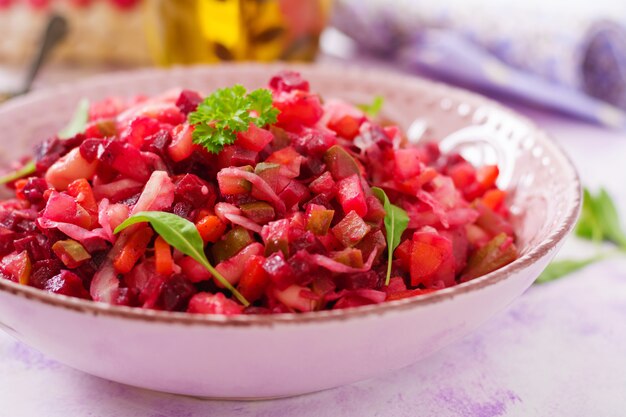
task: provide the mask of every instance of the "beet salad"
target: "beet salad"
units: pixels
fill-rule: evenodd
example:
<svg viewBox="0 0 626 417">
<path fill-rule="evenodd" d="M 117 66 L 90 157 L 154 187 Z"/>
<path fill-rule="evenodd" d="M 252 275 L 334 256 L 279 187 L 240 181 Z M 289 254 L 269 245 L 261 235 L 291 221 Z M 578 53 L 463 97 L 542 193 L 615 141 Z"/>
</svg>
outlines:
<svg viewBox="0 0 626 417">
<path fill-rule="evenodd" d="M 33 156 L 16 165 L 16 171 L 1 178 L 13 195 L 0 202 L 0 276 L 5 279 L 53 293 L 124 306 L 191 313 L 244 314 L 290 313 L 355 307 L 422 295 L 471 280 L 512 262 L 517 255 L 504 192 L 496 187 L 497 165 L 475 167 L 458 154 L 442 154 L 436 144 L 415 145 L 408 142 L 401 129 L 376 115 L 383 101 L 379 98 L 364 106 L 318 96 L 298 73 L 286 71 L 272 77 L 266 89 L 248 90 L 239 85 L 216 90 L 207 96 L 192 90 L 169 91 L 158 97 L 111 98 L 98 102 L 82 101 L 67 127 L 36 146 Z"/>
</svg>

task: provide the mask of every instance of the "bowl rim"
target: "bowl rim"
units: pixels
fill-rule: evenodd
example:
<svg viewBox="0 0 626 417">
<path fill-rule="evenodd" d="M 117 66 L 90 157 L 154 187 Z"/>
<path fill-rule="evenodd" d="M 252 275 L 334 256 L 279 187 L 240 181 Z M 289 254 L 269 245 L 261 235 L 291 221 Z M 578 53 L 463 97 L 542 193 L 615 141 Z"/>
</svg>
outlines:
<svg viewBox="0 0 626 417">
<path fill-rule="evenodd" d="M 62 94 L 82 86 L 104 85 L 130 79 L 197 71 L 213 71 L 217 68 L 242 72 L 260 70 L 267 72 L 291 69 L 307 72 L 318 72 L 331 71 L 353 77 L 375 77 L 390 82 L 436 88 L 444 92 L 461 95 L 470 100 L 479 101 L 524 123 L 532 134 L 542 146 L 550 147 L 562 160 L 566 175 L 572 182 L 568 190 L 576 190 L 571 206 L 566 208 L 557 227 L 546 237 L 527 252 L 508 265 L 473 280 L 434 292 L 414 297 L 346 309 L 309 312 L 260 315 L 239 315 L 233 316 L 192 314 L 184 312 L 170 312 L 114 305 L 51 293 L 32 287 L 21 285 L 5 279 L 0 279 L 0 291 L 55 307 L 59 307 L 77 312 L 163 324 L 176 324 L 233 327 L 250 326 L 270 327 L 282 324 L 298 324 L 342 321 L 401 311 L 440 302 L 493 285 L 526 268 L 555 249 L 574 227 L 581 209 L 582 199 L 582 189 L 578 172 L 568 155 L 550 136 L 540 129 L 529 119 L 489 98 L 473 92 L 436 81 L 386 70 L 367 68 L 351 64 L 335 63 L 307 64 L 271 63 L 227 63 L 211 66 L 205 65 L 165 68 L 153 68 L 120 71 L 85 78 L 75 83 L 66 83 L 36 91 L 10 101 L 0 106 L 0 115 L 6 110 L 27 105 L 55 94 Z"/>
</svg>

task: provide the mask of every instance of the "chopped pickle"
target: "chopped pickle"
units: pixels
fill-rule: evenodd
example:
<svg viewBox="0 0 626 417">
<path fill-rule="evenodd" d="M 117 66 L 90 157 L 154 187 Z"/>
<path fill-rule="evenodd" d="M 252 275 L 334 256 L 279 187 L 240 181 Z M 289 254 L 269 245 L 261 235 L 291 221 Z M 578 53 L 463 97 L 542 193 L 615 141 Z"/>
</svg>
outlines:
<svg viewBox="0 0 626 417">
<path fill-rule="evenodd" d="M 479 276 L 484 275 L 508 264 L 517 258 L 517 250 L 511 238 L 505 233 L 501 233 L 496 236 L 484 246 L 477 251 L 469 258 L 468 263 L 461 277 L 462 282 L 468 281 Z"/>
<path fill-rule="evenodd" d="M 334 145 L 324 154 L 324 160 L 331 174 L 336 181 L 340 180 L 355 174 L 361 175 L 361 173 L 358 165 L 354 158 L 340 145 Z"/>
<path fill-rule="evenodd" d="M 361 250 L 353 248 L 347 248 L 343 250 L 332 254 L 332 259 L 350 267 L 357 268 L 362 268 L 364 264 Z"/>
<path fill-rule="evenodd" d="M 267 202 L 258 201 L 256 202 L 246 203 L 241 205 L 240 208 L 245 216 L 255 222 L 260 224 L 264 224 L 274 219 L 275 215 L 275 211 L 273 207 Z"/>
<path fill-rule="evenodd" d="M 221 262 L 231 257 L 248 245 L 254 242 L 253 238 L 251 236 L 249 231 L 241 227 L 235 227 L 224 235 L 221 240 L 220 240 L 213 245 L 211 249 L 213 257 L 216 263 Z"/>
<path fill-rule="evenodd" d="M 306 228 L 318 236 L 326 235 L 329 229 L 334 216 L 335 211 L 326 209 L 322 206 L 317 206 L 321 208 L 315 208 L 310 210 L 307 214 L 307 219 Z"/>
<path fill-rule="evenodd" d="M 69 239 L 67 240 L 61 240 L 56 242 L 52 247 L 52 249 L 59 259 L 69 268 L 76 268 L 85 261 L 91 259 L 91 255 L 86 250 L 80 243 L 74 240 Z"/>
</svg>

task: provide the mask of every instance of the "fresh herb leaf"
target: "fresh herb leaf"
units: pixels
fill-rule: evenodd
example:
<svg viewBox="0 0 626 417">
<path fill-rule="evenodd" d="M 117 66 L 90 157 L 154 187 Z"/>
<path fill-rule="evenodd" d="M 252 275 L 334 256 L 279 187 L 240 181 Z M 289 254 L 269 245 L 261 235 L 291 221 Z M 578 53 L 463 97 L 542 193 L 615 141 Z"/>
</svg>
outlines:
<svg viewBox="0 0 626 417">
<path fill-rule="evenodd" d="M 259 127 L 276 123 L 279 110 L 273 107 L 273 101 L 271 93 L 265 89 L 258 89 L 249 93 L 248 96 L 251 101 L 250 109 L 256 112 L 258 116 L 252 120 Z"/>
<path fill-rule="evenodd" d="M 385 211 L 384 223 L 386 231 L 386 235 L 388 254 L 388 258 L 387 271 L 385 285 L 388 285 L 391 277 L 391 268 L 394 250 L 396 249 L 400 242 L 402 234 L 407 228 L 409 221 L 409 217 L 405 210 L 392 204 L 385 192 L 381 188 L 373 187 L 372 191 L 374 194 L 383 204 Z"/>
<path fill-rule="evenodd" d="M 618 245 L 622 250 L 626 250 L 626 235 L 621 226 L 618 212 L 614 203 L 607 191 L 602 188 L 595 197 L 588 189 L 584 189 L 582 213 L 576 228 L 576 233 L 579 237 L 597 242 L 604 241 L 612 242 Z"/>
<path fill-rule="evenodd" d="M 7 174 L 1 177 L 0 178 L 0 184 L 5 184 L 16 180 L 26 176 L 35 172 L 36 170 L 36 165 L 34 161 L 29 161 L 31 162 L 26 163 L 23 167 L 13 172 Z"/>
<path fill-rule="evenodd" d="M 384 103 L 384 98 L 381 96 L 376 96 L 370 104 L 359 104 L 356 106 L 369 116 L 372 117 L 377 117 L 380 112 Z"/>
<path fill-rule="evenodd" d="M 193 134 L 193 142 L 204 147 L 212 153 L 218 153 L 227 145 L 233 144 L 237 140 L 236 133 L 246 131 L 251 122 L 260 127 L 276 122 L 279 111 L 273 107 L 272 95 L 268 89 L 258 89 L 248 93 L 244 87 L 239 84 L 232 87 L 219 89 L 206 98 L 188 118 L 189 122 L 195 126 Z"/>
<path fill-rule="evenodd" d="M 535 282 L 535 284 L 541 284 L 553 281 L 584 268 L 591 264 L 601 260 L 605 258 L 605 256 L 600 255 L 584 259 L 569 260 L 560 260 L 550 263 Z"/>
<path fill-rule="evenodd" d="M 89 117 L 89 112 L 90 104 L 87 99 L 82 99 L 79 103 L 69 123 L 62 130 L 58 132 L 57 136 L 61 139 L 68 139 L 74 137 L 75 135 L 84 131 L 86 127 Z"/>
<path fill-rule="evenodd" d="M 202 265 L 226 288 L 245 306 L 249 306 L 249 302 L 210 264 L 204 252 L 204 244 L 202 239 L 194 224 L 187 220 L 181 217 L 171 213 L 155 211 L 147 211 L 137 213 L 127 219 L 114 230 L 115 234 L 132 225 L 138 223 L 148 222 L 161 237 L 170 245 L 174 247 L 184 254 L 191 257 Z"/>
</svg>

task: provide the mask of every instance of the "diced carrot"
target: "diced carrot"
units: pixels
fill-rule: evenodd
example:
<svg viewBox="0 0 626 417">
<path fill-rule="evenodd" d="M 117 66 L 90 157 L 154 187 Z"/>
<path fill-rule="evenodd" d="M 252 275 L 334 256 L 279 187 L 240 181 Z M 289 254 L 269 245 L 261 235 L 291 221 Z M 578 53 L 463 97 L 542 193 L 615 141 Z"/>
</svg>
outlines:
<svg viewBox="0 0 626 417">
<path fill-rule="evenodd" d="M 67 193 L 75 198 L 78 203 L 84 208 L 91 213 L 97 213 L 98 209 L 98 205 L 94 196 L 93 191 L 88 181 L 84 177 L 76 180 L 69 184 L 67 189 Z"/>
<path fill-rule="evenodd" d="M 487 190 L 494 187 L 499 174 L 499 170 L 497 165 L 487 165 L 481 167 L 477 169 L 476 174 L 476 178 L 477 182 L 481 185 L 483 189 Z"/>
<path fill-rule="evenodd" d="M 501 207 L 504 202 L 506 196 L 506 192 L 499 189 L 490 189 L 483 195 L 482 200 L 485 205 L 486 206 L 495 211 L 497 211 Z"/>
<path fill-rule="evenodd" d="M 123 274 L 130 272 L 140 257 L 144 254 L 151 239 L 154 233 L 149 227 L 142 227 L 133 234 L 129 238 L 118 257 L 114 262 L 114 266 L 116 271 Z"/>
<path fill-rule="evenodd" d="M 215 215 L 208 215 L 196 223 L 196 226 L 202 238 L 205 243 L 209 242 L 213 243 L 217 242 L 224 233 L 226 229 L 226 225 Z"/>
<path fill-rule="evenodd" d="M 171 249 L 169 244 L 160 236 L 158 236 L 155 241 L 154 245 L 155 253 L 155 258 L 156 270 L 158 274 L 167 275 L 171 274 L 173 270 L 173 263 Z"/>
<path fill-rule="evenodd" d="M 28 182 L 28 179 L 20 179 L 14 182 L 16 196 L 20 199 L 24 200 L 26 199 L 23 193 L 23 191 L 25 187 Z"/>
<path fill-rule="evenodd" d="M 263 264 L 266 259 L 262 256 L 252 256 L 247 262 L 240 280 L 238 287 L 240 292 L 248 301 L 253 302 L 261 298 L 270 282 L 270 277 L 264 269 Z"/>
</svg>

